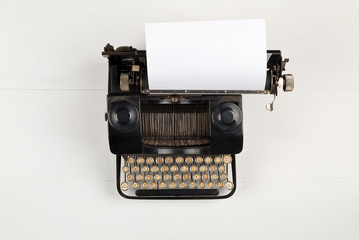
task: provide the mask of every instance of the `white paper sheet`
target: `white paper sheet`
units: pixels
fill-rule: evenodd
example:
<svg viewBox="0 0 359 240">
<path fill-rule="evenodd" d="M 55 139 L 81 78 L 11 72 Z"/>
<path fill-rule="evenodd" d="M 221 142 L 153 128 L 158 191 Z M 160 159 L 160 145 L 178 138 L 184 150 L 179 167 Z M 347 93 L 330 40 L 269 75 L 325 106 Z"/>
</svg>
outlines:
<svg viewBox="0 0 359 240">
<path fill-rule="evenodd" d="M 237 20 L 193 22 L 151 23 L 146 23 L 146 43 L 149 90 L 264 90 L 266 77 L 266 44 L 265 23 L 264 19 L 252 19 L 250 20 Z"/>
</svg>

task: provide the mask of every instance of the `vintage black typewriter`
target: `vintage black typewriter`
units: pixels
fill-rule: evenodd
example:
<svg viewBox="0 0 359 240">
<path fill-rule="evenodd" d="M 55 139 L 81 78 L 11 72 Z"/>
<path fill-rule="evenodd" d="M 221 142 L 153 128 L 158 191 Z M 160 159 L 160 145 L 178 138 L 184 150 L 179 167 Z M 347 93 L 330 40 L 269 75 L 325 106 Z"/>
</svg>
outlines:
<svg viewBox="0 0 359 240">
<path fill-rule="evenodd" d="M 277 95 L 278 86 L 283 86 L 284 91 L 292 91 L 294 86 L 294 80 L 291 74 L 282 74 L 289 59 L 282 60 L 281 51 L 267 51 L 267 74 L 265 90 L 257 91 L 197 91 L 149 90 L 148 83 L 146 61 L 146 51 L 138 50 L 132 47 L 120 47 L 116 49 L 108 43 L 101 54 L 109 59 L 109 73 L 106 120 L 108 120 L 108 128 L 110 151 L 117 156 L 117 187 L 120 194 L 126 198 L 156 199 L 201 198 L 225 198 L 233 195 L 236 188 L 236 177 L 235 154 L 242 152 L 243 142 L 243 129 L 242 94 L 252 93 Z M 273 103 L 266 105 L 268 110 L 273 110 Z"/>
</svg>

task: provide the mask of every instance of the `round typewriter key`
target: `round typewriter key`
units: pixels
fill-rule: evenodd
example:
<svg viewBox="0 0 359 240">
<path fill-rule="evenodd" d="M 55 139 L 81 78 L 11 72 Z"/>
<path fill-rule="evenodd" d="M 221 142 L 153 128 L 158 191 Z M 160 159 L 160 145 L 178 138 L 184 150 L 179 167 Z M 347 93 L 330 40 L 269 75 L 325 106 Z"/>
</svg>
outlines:
<svg viewBox="0 0 359 240">
<path fill-rule="evenodd" d="M 178 171 L 178 167 L 174 165 L 170 167 L 170 171 L 173 172 L 177 172 Z"/>
<path fill-rule="evenodd" d="M 234 185 L 232 182 L 228 181 L 225 183 L 225 185 L 226 189 L 230 190 L 233 189 Z"/>
<path fill-rule="evenodd" d="M 194 176 L 193 174 L 193 179 L 196 181 L 200 180 L 200 175 L 199 174 L 195 174 Z"/>
<path fill-rule="evenodd" d="M 169 185 L 169 189 L 170 188 L 172 189 L 176 187 L 176 183 L 175 182 L 171 182 Z"/>
<path fill-rule="evenodd" d="M 190 175 L 188 174 L 184 174 L 183 177 L 184 180 L 187 181 L 190 179 Z"/>
<path fill-rule="evenodd" d="M 143 180 L 143 176 L 140 174 L 138 175 L 136 175 L 136 180 L 138 181 L 142 181 Z"/>
<path fill-rule="evenodd" d="M 127 174 L 127 179 L 128 181 L 132 181 L 134 179 L 134 175 L 130 174 L 128 176 Z"/>
<path fill-rule="evenodd" d="M 130 170 L 131 169 L 127 166 L 123 166 L 122 170 L 124 173 L 128 173 Z"/>
<path fill-rule="evenodd" d="M 153 157 L 147 157 L 146 159 L 146 163 L 150 165 L 150 163 L 151 165 L 154 161 Z"/>
<path fill-rule="evenodd" d="M 161 175 L 160 174 L 156 174 L 155 176 L 154 174 L 154 180 L 157 181 L 161 180 Z"/>
<path fill-rule="evenodd" d="M 184 173 L 188 171 L 188 166 L 183 166 L 180 168 L 181 172 L 183 172 Z"/>
<path fill-rule="evenodd" d="M 220 175 L 220 177 L 222 180 L 226 180 L 227 178 L 227 174 L 224 173 Z"/>
<path fill-rule="evenodd" d="M 211 175 L 211 180 L 214 181 L 218 180 L 218 178 L 219 178 L 217 174 L 215 174 L 215 173 Z"/>
<path fill-rule="evenodd" d="M 147 189 L 148 187 L 148 183 L 147 182 L 143 182 L 141 186 L 143 189 Z"/>
<path fill-rule="evenodd" d="M 157 157 L 156 158 L 156 163 L 158 164 L 162 164 L 164 161 L 163 157 L 159 157 L 161 156 Z"/>
<path fill-rule="evenodd" d="M 159 185 L 160 188 L 162 189 L 166 188 L 167 184 L 165 182 L 161 182 Z"/>
<path fill-rule="evenodd" d="M 192 164 L 193 162 L 193 158 L 189 156 L 185 158 L 185 162 L 188 164 Z"/>
<path fill-rule="evenodd" d="M 168 155 L 165 159 L 165 163 L 168 164 L 172 164 L 173 162 L 173 158 L 169 156 Z"/>
<path fill-rule="evenodd" d="M 165 174 L 164 176 L 164 180 L 167 181 L 171 180 L 171 178 L 172 178 L 170 174 Z"/>
<path fill-rule="evenodd" d="M 203 165 L 202 166 L 201 165 L 199 169 L 200 171 L 201 172 L 206 172 L 207 170 L 207 166 Z"/>
<path fill-rule="evenodd" d="M 204 188 L 205 187 L 205 183 L 204 182 L 200 182 L 199 185 L 200 188 Z"/>
<path fill-rule="evenodd" d="M 133 189 L 137 189 L 139 186 L 140 185 L 136 182 L 133 182 L 132 187 Z"/>
<path fill-rule="evenodd" d="M 225 170 L 225 166 L 222 165 L 218 167 L 219 172 L 224 172 Z"/>
<path fill-rule="evenodd" d="M 215 165 L 211 165 L 209 168 L 209 169 L 211 172 L 215 172 L 217 168 Z"/>
<path fill-rule="evenodd" d="M 195 158 L 195 162 L 199 164 L 201 164 L 203 162 L 203 158 L 199 156 Z"/>
<path fill-rule="evenodd" d="M 223 160 L 225 164 L 227 164 L 231 163 L 232 159 L 231 155 L 224 155 Z"/>
<path fill-rule="evenodd" d="M 192 172 L 196 172 L 198 169 L 199 168 L 195 165 L 192 165 L 190 168 L 191 173 Z"/>
<path fill-rule="evenodd" d="M 221 163 L 222 160 L 221 157 L 217 156 L 214 158 L 214 162 L 217 164 Z"/>
<path fill-rule="evenodd" d="M 208 186 L 209 188 L 213 188 L 214 187 L 214 183 L 212 182 L 208 182 Z"/>
<path fill-rule="evenodd" d="M 137 166 L 133 166 L 132 171 L 135 173 L 139 172 L 139 167 Z"/>
<path fill-rule="evenodd" d="M 219 181 L 217 183 L 217 187 L 220 188 L 224 187 L 223 186 L 223 183 Z"/>
<path fill-rule="evenodd" d="M 208 180 L 209 177 L 208 174 L 204 174 L 203 173 L 202 178 L 204 181 Z"/>
<path fill-rule="evenodd" d="M 120 186 L 121 190 L 123 191 L 127 191 L 129 188 L 129 184 L 126 182 L 122 182 Z"/>
<path fill-rule="evenodd" d="M 154 173 L 159 171 L 159 167 L 157 166 L 152 166 L 151 169 L 152 172 Z"/>
<path fill-rule="evenodd" d="M 182 182 L 178 184 L 180 185 L 179 186 L 181 189 L 186 188 L 187 185 L 186 182 Z"/>
<path fill-rule="evenodd" d="M 139 164 L 143 164 L 145 160 L 143 157 L 138 157 L 137 160 L 138 165 Z"/>
<path fill-rule="evenodd" d="M 175 174 L 174 177 L 173 177 L 175 181 L 179 181 L 181 179 L 181 175 L 179 174 Z"/>
<path fill-rule="evenodd" d="M 157 187 L 157 186 L 156 182 L 151 182 L 150 186 L 152 190 L 153 189 L 156 189 Z"/>
<path fill-rule="evenodd" d="M 127 160 L 127 161 L 129 164 L 133 164 L 135 161 L 136 160 L 132 157 L 129 157 Z"/>
<path fill-rule="evenodd" d="M 161 171 L 163 172 L 167 172 L 168 170 L 168 166 L 164 165 L 162 166 L 161 167 Z"/>
<path fill-rule="evenodd" d="M 197 184 L 195 182 L 191 182 L 190 181 L 189 186 L 191 189 L 196 188 Z"/>
<path fill-rule="evenodd" d="M 176 163 L 181 164 L 184 162 L 184 158 L 182 156 L 178 156 L 177 158 L 176 156 Z"/>
<path fill-rule="evenodd" d="M 148 174 L 145 176 L 145 180 L 147 181 L 151 181 L 152 179 L 152 175 Z"/>
<path fill-rule="evenodd" d="M 141 171 L 145 173 L 149 171 L 149 167 L 147 166 L 143 166 L 141 170 L 143 170 Z"/>
<path fill-rule="evenodd" d="M 206 157 L 205 157 L 204 161 L 207 165 L 208 164 L 212 163 L 213 160 L 212 157 L 208 156 Z"/>
</svg>

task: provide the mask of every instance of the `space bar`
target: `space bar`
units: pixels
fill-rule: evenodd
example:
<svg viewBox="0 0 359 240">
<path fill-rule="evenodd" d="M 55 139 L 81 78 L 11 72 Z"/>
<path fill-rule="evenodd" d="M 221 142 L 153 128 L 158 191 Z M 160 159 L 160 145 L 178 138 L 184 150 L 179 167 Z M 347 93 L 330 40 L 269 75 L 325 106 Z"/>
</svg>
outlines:
<svg viewBox="0 0 359 240">
<path fill-rule="evenodd" d="M 220 190 L 216 189 L 205 189 L 201 190 L 197 189 L 165 189 L 163 190 L 136 190 L 135 193 L 138 196 L 185 196 L 212 195 L 218 195 Z"/>
</svg>

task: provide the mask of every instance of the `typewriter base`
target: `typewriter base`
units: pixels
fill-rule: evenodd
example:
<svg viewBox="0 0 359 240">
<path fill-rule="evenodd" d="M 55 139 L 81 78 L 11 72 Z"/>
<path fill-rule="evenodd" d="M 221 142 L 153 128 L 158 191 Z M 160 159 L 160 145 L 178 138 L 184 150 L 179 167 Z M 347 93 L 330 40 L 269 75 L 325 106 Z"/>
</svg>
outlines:
<svg viewBox="0 0 359 240">
<path fill-rule="evenodd" d="M 154 189 L 141 189 L 133 190 L 131 195 L 121 189 L 121 183 L 126 179 L 125 175 L 122 170 L 125 161 L 121 155 L 116 155 L 117 183 L 117 189 L 120 195 L 125 198 L 130 199 L 224 199 L 229 197 L 233 195 L 236 189 L 236 180 L 235 155 L 229 155 L 233 158 L 231 162 L 226 168 L 227 173 L 233 184 L 233 188 L 230 190 L 225 189 L 225 194 L 219 192 L 221 191 L 217 188 L 211 188 L 213 189 L 207 187 L 202 189 L 198 186 L 193 189 L 179 189 L 178 187 L 174 189 L 160 189 L 156 183 L 157 187 Z M 222 186 L 223 190 L 226 186 Z M 130 181 L 132 182 L 136 180 Z"/>
</svg>

